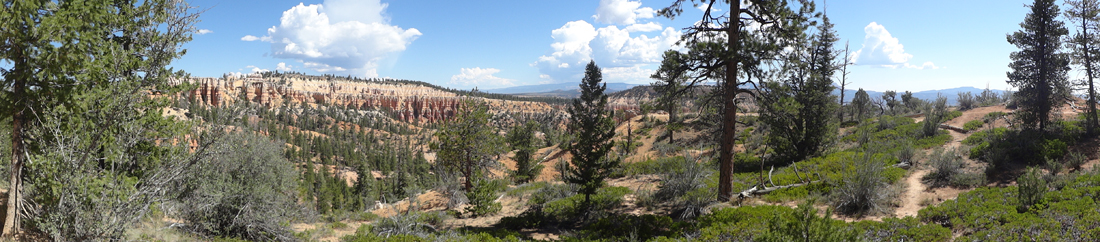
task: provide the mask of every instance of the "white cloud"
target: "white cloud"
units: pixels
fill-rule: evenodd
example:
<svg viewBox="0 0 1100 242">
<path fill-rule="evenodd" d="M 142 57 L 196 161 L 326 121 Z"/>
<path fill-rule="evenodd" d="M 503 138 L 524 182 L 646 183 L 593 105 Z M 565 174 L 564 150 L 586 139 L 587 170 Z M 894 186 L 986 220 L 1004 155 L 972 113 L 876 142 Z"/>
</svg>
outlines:
<svg viewBox="0 0 1100 242">
<path fill-rule="evenodd" d="M 271 41 L 271 37 L 267 36 L 262 37 L 258 37 L 250 35 L 246 35 L 241 38 L 242 41 L 257 41 L 257 40 L 261 41 L 270 42 Z"/>
<path fill-rule="evenodd" d="M 705 2 L 704 2 L 694 6 L 702 12 L 705 12 L 710 5 Z M 717 6 L 715 6 L 711 8 L 711 13 L 715 15 L 717 14 L 715 13 L 719 13 L 723 10 L 717 8 Z M 741 7 L 747 7 L 746 3 L 742 3 Z"/>
<path fill-rule="evenodd" d="M 605 82 L 618 82 L 640 84 L 648 84 L 651 82 L 650 76 L 656 71 L 652 69 L 643 68 L 643 65 L 637 65 L 626 67 L 610 67 L 602 68 L 601 73 L 603 74 Z"/>
<path fill-rule="evenodd" d="M 939 69 L 931 62 L 926 62 L 920 65 L 913 65 L 908 63 L 913 56 L 905 51 L 903 46 L 898 39 L 894 37 L 886 30 L 884 26 L 880 25 L 875 22 L 872 22 L 864 28 L 866 35 L 862 47 L 853 53 L 851 61 L 858 65 L 865 65 L 878 66 L 890 68 L 897 68 L 902 67 L 914 69 Z"/>
<path fill-rule="evenodd" d="M 199 29 L 197 32 L 198 35 L 202 35 L 206 34 L 213 33 L 213 31 L 208 29 Z"/>
<path fill-rule="evenodd" d="M 279 71 L 292 71 L 293 66 L 287 64 L 283 62 L 281 62 L 277 64 L 276 70 Z"/>
<path fill-rule="evenodd" d="M 660 30 L 660 26 L 655 24 L 632 25 L 622 29 L 613 25 L 597 29 L 590 24 L 582 20 L 567 23 L 560 28 L 552 31 L 554 41 L 551 45 L 553 52 L 548 55 L 540 56 L 532 66 L 538 68 L 543 79 L 559 82 L 580 80 L 584 69 L 588 62 L 594 60 L 600 66 L 605 68 L 613 68 L 626 67 L 635 68 L 640 65 L 656 64 L 661 62 L 663 52 L 674 47 L 682 33 L 670 27 L 664 28 L 659 34 L 652 37 L 644 34 L 631 37 L 631 32 L 646 28 L 657 27 L 653 31 Z M 635 83 L 649 82 L 648 74 L 625 75 L 638 78 Z"/>
<path fill-rule="evenodd" d="M 912 65 L 908 63 L 903 64 L 906 68 L 922 70 L 927 69 L 937 69 L 941 68 L 937 66 L 932 62 L 926 62 L 921 65 Z"/>
<path fill-rule="evenodd" d="M 267 69 L 263 69 L 253 65 L 250 65 L 245 67 L 246 68 L 251 68 L 251 72 L 249 73 L 253 73 L 266 72 L 271 71 Z"/>
<path fill-rule="evenodd" d="M 596 15 L 592 16 L 597 22 L 609 24 L 620 24 L 627 25 L 636 23 L 637 19 L 653 18 L 656 12 L 656 11 L 648 7 L 640 8 L 641 2 L 637 1 L 621 0 L 601 0 Z"/>
<path fill-rule="evenodd" d="M 650 23 L 640 24 L 634 24 L 630 25 L 623 29 L 629 32 L 649 32 L 658 31 L 662 29 L 662 27 L 660 24 L 652 22 L 648 22 Z"/>
<path fill-rule="evenodd" d="M 497 87 L 504 86 L 514 86 L 514 80 L 494 76 L 492 75 L 501 71 L 499 69 L 491 68 L 487 68 L 483 69 L 479 67 L 472 68 L 460 68 L 460 74 L 452 75 L 450 83 L 465 86 Z"/>
<path fill-rule="evenodd" d="M 268 28 L 266 36 L 258 37 L 247 35 L 240 39 L 247 41 L 254 41 L 258 40 L 271 43 L 273 57 L 297 60 L 304 63 L 304 67 L 319 72 L 341 72 L 368 77 L 378 77 L 376 68 L 381 60 L 399 54 L 423 33 L 414 28 L 404 29 L 390 24 L 385 12 L 386 5 L 377 0 L 358 1 L 354 0 L 327 0 L 322 4 L 298 5 L 284 12 L 279 25 Z"/>
</svg>

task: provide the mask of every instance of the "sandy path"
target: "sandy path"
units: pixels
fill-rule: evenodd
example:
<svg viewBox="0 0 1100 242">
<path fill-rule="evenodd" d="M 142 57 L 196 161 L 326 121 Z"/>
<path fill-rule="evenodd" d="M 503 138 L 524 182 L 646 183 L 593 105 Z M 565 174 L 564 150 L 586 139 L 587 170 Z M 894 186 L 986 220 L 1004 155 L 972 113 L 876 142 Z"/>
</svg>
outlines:
<svg viewBox="0 0 1100 242">
<path fill-rule="evenodd" d="M 923 208 L 919 203 L 924 196 L 925 198 L 925 192 L 928 188 L 921 182 L 921 178 L 929 172 L 927 169 L 919 169 L 912 172 L 909 176 L 905 178 L 906 188 L 905 193 L 903 194 L 901 206 L 895 210 L 895 214 L 897 217 L 916 216 L 918 211 Z"/>
<path fill-rule="evenodd" d="M 905 190 L 901 198 L 900 206 L 895 210 L 895 217 L 916 216 L 919 210 L 925 207 L 920 204 L 924 199 L 940 198 L 936 200 L 943 201 L 943 196 L 938 195 L 937 191 L 931 190 L 922 182 L 922 178 L 929 173 L 930 169 L 919 162 L 910 169 L 913 169 L 904 181 L 906 185 Z M 957 149 L 962 146 L 961 142 L 969 135 L 949 130 L 952 140 L 945 145 L 946 150 Z M 944 190 L 946 196 L 950 197 L 957 196 L 958 192 L 951 188 L 945 188 L 937 190 Z M 966 119 L 955 121 L 965 123 Z M 984 113 L 981 116 L 971 115 L 979 117 L 984 116 Z M 931 150 L 925 153 L 930 154 Z M 921 160 L 928 160 L 926 158 Z"/>
</svg>

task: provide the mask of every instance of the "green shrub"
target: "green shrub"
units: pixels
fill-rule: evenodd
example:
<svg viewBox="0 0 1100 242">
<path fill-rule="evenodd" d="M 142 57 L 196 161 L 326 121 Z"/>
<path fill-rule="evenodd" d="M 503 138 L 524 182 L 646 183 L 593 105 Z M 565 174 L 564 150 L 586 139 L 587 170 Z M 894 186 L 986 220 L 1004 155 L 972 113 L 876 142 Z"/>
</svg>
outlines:
<svg viewBox="0 0 1100 242">
<path fill-rule="evenodd" d="M 952 237 L 951 229 L 934 224 L 927 224 L 921 223 L 916 217 L 892 218 L 883 218 L 882 222 L 867 220 L 856 222 L 852 224 L 853 230 L 859 232 L 859 241 L 949 241 Z"/>
<path fill-rule="evenodd" d="M 961 111 L 955 110 L 956 111 L 951 111 L 946 113 L 941 122 L 944 122 L 949 121 L 955 118 L 961 117 L 963 113 Z"/>
<path fill-rule="evenodd" d="M 678 149 L 676 145 L 663 141 L 653 142 L 653 150 L 657 151 L 658 156 L 666 156 L 674 154 Z"/>
<path fill-rule="evenodd" d="M 505 194 L 512 197 L 518 197 L 528 193 L 542 189 L 549 185 L 549 183 L 545 181 L 538 182 L 531 182 L 522 184 L 515 187 L 511 189 L 507 190 Z"/>
<path fill-rule="evenodd" d="M 544 204 L 541 209 L 546 215 L 549 218 L 559 222 L 575 221 L 579 221 L 583 219 L 598 219 L 606 216 L 608 211 L 621 205 L 623 196 L 631 192 L 629 189 L 624 187 L 606 187 L 598 189 L 597 194 L 592 195 L 590 208 L 587 217 L 584 213 L 582 205 L 585 199 L 583 194 L 578 194 L 568 197 L 551 201 Z"/>
<path fill-rule="evenodd" d="M 586 226 L 579 233 L 578 237 L 594 241 L 646 241 L 659 236 L 671 236 L 676 234 L 683 223 L 675 223 L 669 216 L 649 215 L 614 215 L 600 219 Z"/>
<path fill-rule="evenodd" d="M 956 100 L 958 104 L 958 109 L 962 111 L 970 110 L 979 106 L 980 104 L 973 94 L 969 92 L 959 92 Z"/>
<path fill-rule="evenodd" d="M 382 236 L 411 235 L 422 237 L 436 231 L 439 226 L 443 223 L 447 216 L 445 212 L 428 212 L 410 211 L 385 218 L 379 220 L 369 228 L 372 233 Z M 362 226 L 358 229 L 362 230 L 366 226 Z"/>
<path fill-rule="evenodd" d="M 973 120 L 964 124 L 963 130 L 972 131 L 976 130 L 980 128 L 985 124 L 982 120 Z"/>
<path fill-rule="evenodd" d="M 296 209 L 298 200 L 294 195 L 298 186 L 296 173 L 292 164 L 282 156 L 282 144 L 252 133 L 235 132 L 227 134 L 212 145 L 214 149 L 220 151 L 208 159 L 202 161 L 186 176 L 185 183 L 180 186 L 181 196 L 174 206 L 179 211 L 178 218 L 188 221 L 187 230 L 204 235 L 224 237 L 232 237 L 253 240 L 272 240 L 290 236 L 290 231 L 286 226 L 293 218 L 300 217 L 300 210 Z"/>
<path fill-rule="evenodd" d="M 1064 164 L 1069 168 L 1075 171 L 1081 169 L 1084 164 L 1088 161 L 1086 156 L 1080 153 L 1076 152 L 1071 152 L 1066 156 Z"/>
<path fill-rule="evenodd" d="M 1042 176 L 1040 170 L 1034 167 L 1031 167 L 1026 170 L 1025 174 L 1021 176 L 1017 179 L 1017 183 L 1019 191 L 1017 198 L 1018 211 L 1026 211 L 1034 205 L 1038 203 L 1042 200 L 1044 194 L 1048 191 L 1047 182 Z"/>
<path fill-rule="evenodd" d="M 861 214 L 867 212 L 880 212 L 891 196 L 885 176 L 883 174 L 885 169 L 882 161 L 875 159 L 869 153 L 864 155 L 862 159 L 855 163 L 855 170 L 846 174 L 841 185 L 832 190 L 834 197 L 834 204 L 840 212 L 851 214 Z"/>
<path fill-rule="evenodd" d="M 818 217 L 817 213 L 817 209 L 813 208 L 812 200 L 799 205 L 789 217 L 784 217 L 778 214 L 773 215 L 768 222 L 768 230 L 757 240 L 764 241 L 825 241 L 829 242 L 836 241 L 856 241 L 858 234 L 854 231 L 848 228 L 844 222 L 832 219 L 831 218 L 832 213 L 831 209 L 827 209 L 823 217 Z"/>
<path fill-rule="evenodd" d="M 1068 145 L 1061 140 L 1055 139 L 1048 139 L 1043 142 L 1041 150 L 1042 156 L 1048 159 L 1061 159 L 1068 151 Z"/>
<path fill-rule="evenodd" d="M 894 155 L 900 163 L 908 163 L 912 165 L 916 165 L 915 163 L 917 159 L 917 151 L 912 144 L 906 143 L 901 145 L 894 153 Z"/>
<path fill-rule="evenodd" d="M 702 213 L 704 208 L 712 202 L 709 190 L 704 182 L 713 172 L 703 165 L 696 162 L 692 159 L 681 159 L 678 165 L 679 169 L 674 170 L 661 174 L 662 182 L 653 197 L 661 203 L 673 202 L 676 212 L 679 213 L 681 218 L 691 218 Z M 693 192 L 692 196 L 685 196 Z"/>
<path fill-rule="evenodd" d="M 471 205 L 466 208 L 466 212 L 475 217 L 491 214 L 498 212 L 502 207 L 500 203 L 495 201 L 498 192 L 503 191 L 507 186 L 505 180 L 494 180 L 482 179 L 475 182 L 473 189 L 467 195 Z"/>
<path fill-rule="evenodd" d="M 949 186 L 954 179 L 958 174 L 962 173 L 961 168 L 963 168 L 965 164 L 954 150 L 946 150 L 942 148 L 937 148 L 933 153 L 929 155 L 928 165 L 932 170 L 922 178 L 923 182 L 927 184 L 931 187 L 938 187 Z"/>
</svg>

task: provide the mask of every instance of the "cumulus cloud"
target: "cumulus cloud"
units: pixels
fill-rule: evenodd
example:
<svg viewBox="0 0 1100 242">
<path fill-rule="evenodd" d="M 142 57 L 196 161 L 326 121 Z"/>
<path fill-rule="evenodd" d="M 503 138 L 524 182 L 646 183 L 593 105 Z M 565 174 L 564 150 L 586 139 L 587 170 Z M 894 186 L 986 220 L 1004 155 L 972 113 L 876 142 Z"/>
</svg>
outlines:
<svg viewBox="0 0 1100 242">
<path fill-rule="evenodd" d="M 637 1 L 621 0 L 601 0 L 597 12 L 593 17 L 597 22 L 609 24 L 620 24 L 624 25 L 635 24 L 638 19 L 654 18 L 656 11 L 648 7 L 640 8 L 641 2 Z"/>
<path fill-rule="evenodd" d="M 283 62 L 281 62 L 277 64 L 276 70 L 279 71 L 292 71 L 293 66 L 287 64 Z"/>
<path fill-rule="evenodd" d="M 263 41 L 267 42 L 271 41 L 271 37 L 267 36 L 261 37 L 259 37 L 251 35 L 246 35 L 241 38 L 242 41 Z"/>
<path fill-rule="evenodd" d="M 894 37 L 886 30 L 884 26 L 880 25 L 875 22 L 872 22 L 864 28 L 866 35 L 862 47 L 853 53 L 852 62 L 858 65 L 865 65 L 880 66 L 890 68 L 897 68 L 902 67 L 916 69 L 939 69 L 931 62 L 926 62 L 920 65 L 913 65 L 908 63 L 913 56 L 905 51 L 903 46 L 898 39 Z"/>
<path fill-rule="evenodd" d="M 377 77 L 377 65 L 382 59 L 396 55 L 403 51 L 423 33 L 414 28 L 404 29 L 389 24 L 389 19 L 384 12 L 387 5 L 377 0 L 358 1 L 354 0 L 327 0 L 322 4 L 298 5 L 284 12 L 279 25 L 268 28 L 266 36 L 260 37 L 249 35 L 242 37 L 242 41 L 261 41 L 271 43 L 272 55 L 277 58 L 293 59 L 302 62 L 304 67 L 319 72 L 341 72 L 368 77 Z"/>
<path fill-rule="evenodd" d="M 250 65 L 245 67 L 247 68 L 245 69 L 250 68 L 251 70 L 250 74 L 251 73 L 267 72 L 271 70 L 265 69 L 263 69 L 253 65 Z"/>
<path fill-rule="evenodd" d="M 500 86 L 514 86 L 514 80 L 494 76 L 492 75 L 501 71 L 499 69 L 474 67 L 474 68 L 460 68 L 460 74 L 452 75 L 450 83 L 465 86 L 499 87 Z"/>
<path fill-rule="evenodd" d="M 206 34 L 213 33 L 213 31 L 208 29 L 199 29 L 197 32 L 198 35 L 202 35 Z"/>
<path fill-rule="evenodd" d="M 636 68 L 631 70 L 640 70 L 641 66 L 660 63 L 663 52 L 673 47 L 679 39 L 682 33 L 670 27 L 666 27 L 662 30 L 658 24 L 634 24 L 621 29 L 617 26 L 612 25 L 598 29 L 583 20 L 568 22 L 559 29 L 553 30 L 551 35 L 554 41 L 551 45 L 553 52 L 548 55 L 540 56 L 536 62 L 531 65 L 539 69 L 542 78 L 558 82 L 579 80 L 587 63 L 593 60 L 603 68 Z M 616 75 L 625 75 L 620 79 L 648 82 L 648 74 L 629 74 L 625 71 L 604 71 L 605 79 L 617 79 Z M 660 30 L 652 36 L 645 34 L 631 35 L 635 32 L 654 32 Z M 647 71 L 652 74 L 652 69 Z"/>
</svg>

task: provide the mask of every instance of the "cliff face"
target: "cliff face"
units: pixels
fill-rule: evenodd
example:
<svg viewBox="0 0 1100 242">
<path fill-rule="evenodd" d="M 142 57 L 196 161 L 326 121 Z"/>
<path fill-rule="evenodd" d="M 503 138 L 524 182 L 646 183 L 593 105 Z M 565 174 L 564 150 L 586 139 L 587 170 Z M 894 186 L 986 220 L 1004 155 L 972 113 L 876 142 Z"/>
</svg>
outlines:
<svg viewBox="0 0 1100 242">
<path fill-rule="evenodd" d="M 394 119 L 411 123 L 430 123 L 437 122 L 453 117 L 461 108 L 464 98 L 453 93 L 420 85 L 395 83 L 337 80 L 328 80 L 328 78 L 304 76 L 262 77 L 255 74 L 244 78 L 229 77 L 223 78 L 194 78 L 189 81 L 198 87 L 184 95 L 193 103 L 204 105 L 225 105 L 244 100 L 274 108 L 289 103 L 304 104 L 313 106 L 324 105 L 338 106 L 350 109 L 380 111 L 388 114 Z M 544 103 L 477 98 L 488 104 L 493 113 L 532 114 L 554 112 L 554 108 Z"/>
</svg>

